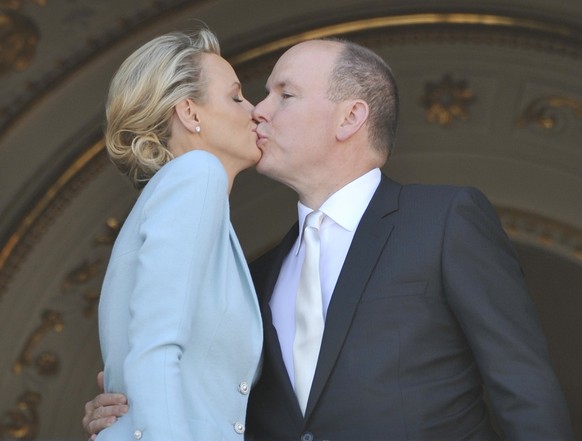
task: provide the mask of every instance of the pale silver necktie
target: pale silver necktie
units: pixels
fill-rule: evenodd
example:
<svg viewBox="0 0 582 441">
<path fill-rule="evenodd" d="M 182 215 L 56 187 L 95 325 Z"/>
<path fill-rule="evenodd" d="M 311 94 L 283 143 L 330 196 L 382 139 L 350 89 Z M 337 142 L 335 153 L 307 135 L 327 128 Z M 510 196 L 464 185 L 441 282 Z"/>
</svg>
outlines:
<svg viewBox="0 0 582 441">
<path fill-rule="evenodd" d="M 295 392 L 304 415 L 314 375 L 319 353 L 324 327 L 324 322 L 322 306 L 321 284 L 319 271 L 320 255 L 320 243 L 319 230 L 324 214 L 319 211 L 314 211 L 306 217 L 303 235 L 303 245 L 305 249 L 305 256 L 301 270 L 296 300 L 295 319 L 295 334 L 293 346 Z"/>
</svg>

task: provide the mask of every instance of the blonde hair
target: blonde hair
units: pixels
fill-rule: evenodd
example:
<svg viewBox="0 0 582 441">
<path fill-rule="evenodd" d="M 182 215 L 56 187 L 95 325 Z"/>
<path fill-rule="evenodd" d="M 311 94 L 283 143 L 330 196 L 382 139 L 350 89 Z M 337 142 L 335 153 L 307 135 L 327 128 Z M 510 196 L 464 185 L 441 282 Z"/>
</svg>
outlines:
<svg viewBox="0 0 582 441">
<path fill-rule="evenodd" d="M 108 153 L 111 160 L 121 172 L 127 175 L 136 188 L 142 188 L 161 167 L 174 157 L 168 149 L 174 106 L 183 99 L 189 98 L 197 102 L 204 102 L 206 87 L 202 74 L 201 53 L 221 54 L 217 37 L 205 26 L 192 33 L 175 32 L 158 37 L 139 48 L 124 61 L 113 78 L 110 87 L 106 108 L 106 120 L 105 138 Z"/>
</svg>

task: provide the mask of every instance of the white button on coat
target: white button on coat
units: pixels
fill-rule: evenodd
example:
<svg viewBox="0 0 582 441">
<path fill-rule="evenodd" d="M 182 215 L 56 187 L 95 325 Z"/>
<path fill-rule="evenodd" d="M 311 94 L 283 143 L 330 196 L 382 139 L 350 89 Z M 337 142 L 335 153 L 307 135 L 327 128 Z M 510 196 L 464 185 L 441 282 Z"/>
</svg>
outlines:
<svg viewBox="0 0 582 441">
<path fill-rule="evenodd" d="M 245 428 L 244 424 L 238 422 L 234 424 L 234 428 L 235 432 L 239 434 L 243 434 L 245 430 Z"/>
<path fill-rule="evenodd" d="M 238 388 L 240 393 L 244 395 L 247 395 L 249 392 L 249 387 L 247 382 L 244 381 L 240 383 Z"/>
<path fill-rule="evenodd" d="M 143 434 L 141 430 L 135 430 L 133 434 L 134 439 L 139 440 L 142 438 Z"/>
</svg>

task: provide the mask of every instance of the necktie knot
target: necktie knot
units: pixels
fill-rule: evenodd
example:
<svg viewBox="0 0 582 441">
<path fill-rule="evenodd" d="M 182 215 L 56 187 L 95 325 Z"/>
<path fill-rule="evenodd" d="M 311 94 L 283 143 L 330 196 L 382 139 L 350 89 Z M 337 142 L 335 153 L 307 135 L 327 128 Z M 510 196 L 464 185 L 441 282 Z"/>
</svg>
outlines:
<svg viewBox="0 0 582 441">
<path fill-rule="evenodd" d="M 324 215 L 324 213 L 318 210 L 315 210 L 310 213 L 306 216 L 304 228 L 305 229 L 309 227 L 317 229 L 319 229 L 321 225 Z"/>
</svg>

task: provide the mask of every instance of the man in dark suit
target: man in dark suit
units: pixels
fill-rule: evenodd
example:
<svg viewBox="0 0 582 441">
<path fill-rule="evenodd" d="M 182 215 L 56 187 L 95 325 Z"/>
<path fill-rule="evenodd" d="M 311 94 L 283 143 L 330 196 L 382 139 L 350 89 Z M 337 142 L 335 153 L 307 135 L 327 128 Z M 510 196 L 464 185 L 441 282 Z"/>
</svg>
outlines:
<svg viewBox="0 0 582 441">
<path fill-rule="evenodd" d="M 265 334 L 264 360 L 260 378 L 251 390 L 245 439 L 260 441 L 331 441 L 572 440 L 573 436 L 565 401 L 550 363 L 545 340 L 532 302 L 527 292 L 518 261 L 491 205 L 479 191 L 470 188 L 397 184 L 379 171 L 390 155 L 394 140 L 398 110 L 397 87 L 387 64 L 371 51 L 354 44 L 335 41 L 310 41 L 294 46 L 279 59 L 267 83 L 267 96 L 255 109 L 262 158 L 256 170 L 293 188 L 299 195 L 299 221 L 276 248 L 250 266 L 262 309 Z M 313 379 L 306 400 L 297 398 L 296 370 L 301 361 L 294 355 L 295 305 L 305 247 L 302 229 L 306 216 L 314 210 L 324 213 L 320 228 L 320 285 L 324 326 Z M 88 403 L 85 425 L 92 434 L 124 409 L 117 400 L 103 395 Z M 484 390 L 488 393 L 492 417 L 485 402 Z"/>
<path fill-rule="evenodd" d="M 443 186 L 401 185 L 379 173 L 393 146 L 398 108 L 397 88 L 389 68 L 378 56 L 361 46 L 335 41 L 310 41 L 291 48 L 279 60 L 267 82 L 267 97 L 254 108 L 263 155 L 256 170 L 293 188 L 299 194 L 299 226 L 309 211 L 320 210 L 326 214 L 321 225 L 321 280 L 325 325 L 317 365 L 304 412 L 294 394 L 293 334 L 295 330 L 294 309 L 301 262 L 301 231 L 296 224 L 278 247 L 250 266 L 261 303 L 265 332 L 264 362 L 261 377 L 251 392 L 247 418 L 247 438 L 261 441 L 298 440 L 368 441 L 389 440 L 564 440 L 573 438 L 566 405 L 550 363 L 544 337 L 512 248 L 489 201 L 475 189 Z M 484 399 L 485 385 L 501 434 L 495 432 Z"/>
</svg>

